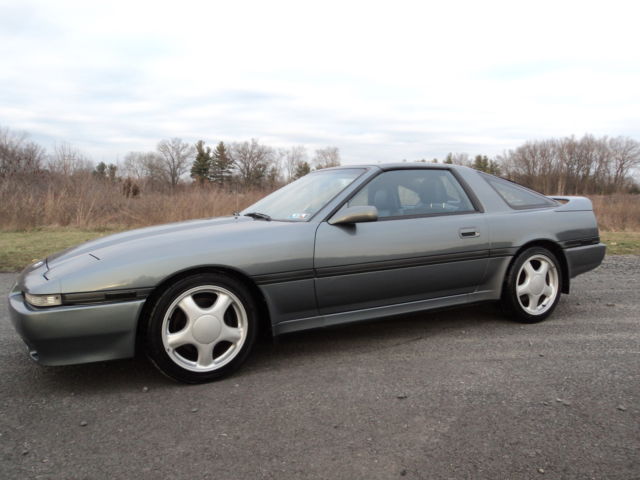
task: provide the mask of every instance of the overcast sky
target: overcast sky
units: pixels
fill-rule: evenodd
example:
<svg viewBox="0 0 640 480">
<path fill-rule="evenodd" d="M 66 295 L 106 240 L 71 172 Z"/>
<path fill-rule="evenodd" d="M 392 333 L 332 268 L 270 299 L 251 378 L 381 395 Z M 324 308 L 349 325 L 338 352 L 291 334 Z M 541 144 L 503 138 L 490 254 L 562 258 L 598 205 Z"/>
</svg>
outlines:
<svg viewBox="0 0 640 480">
<path fill-rule="evenodd" d="M 0 1 L 0 126 L 29 132 L 33 138 L 49 148 L 56 142 L 69 142 L 97 161 L 120 161 L 128 151 L 152 150 L 160 139 L 177 136 L 191 142 L 202 139 L 209 143 L 257 138 L 271 146 L 286 147 L 304 143 L 310 150 L 329 145 L 339 146 L 344 163 L 353 163 L 441 158 L 448 152 L 495 155 L 531 139 L 585 134 L 640 137 L 640 37 L 636 2 L 506 1 L 370 2 L 335 1 L 136 1 Z"/>
</svg>

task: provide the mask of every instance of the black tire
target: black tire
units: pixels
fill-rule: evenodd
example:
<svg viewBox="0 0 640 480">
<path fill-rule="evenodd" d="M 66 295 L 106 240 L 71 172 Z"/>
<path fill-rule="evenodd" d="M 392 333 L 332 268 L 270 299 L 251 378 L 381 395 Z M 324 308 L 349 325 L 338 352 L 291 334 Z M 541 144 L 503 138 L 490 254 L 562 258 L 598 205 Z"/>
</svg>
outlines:
<svg viewBox="0 0 640 480">
<path fill-rule="evenodd" d="M 562 273 L 558 259 L 551 251 L 542 247 L 531 247 L 520 253 L 512 263 L 505 277 L 501 299 L 501 305 L 504 311 L 515 321 L 522 323 L 535 323 L 543 321 L 550 316 L 555 309 L 561 297 Z M 536 282 L 534 294 L 539 294 L 540 287 L 545 289 L 555 282 L 555 288 L 553 294 L 548 296 L 541 294 L 539 299 L 534 299 L 535 303 L 528 304 L 533 297 L 526 294 L 519 296 L 517 290 L 518 286 L 526 286 L 526 281 L 529 277 L 528 272 L 523 270 L 529 261 L 529 267 L 535 267 L 537 261 L 541 266 L 546 260 L 549 264 L 549 272 L 544 276 L 536 270 L 534 277 Z M 532 309 L 539 310 L 539 313 L 531 313 Z M 540 285 L 543 280 L 545 285 Z"/>
<path fill-rule="evenodd" d="M 156 301 L 150 313 L 144 335 L 147 355 L 159 370 L 170 378 L 187 383 L 202 383 L 220 379 L 231 374 L 239 368 L 251 352 L 257 336 L 258 316 L 254 299 L 246 286 L 236 278 L 218 273 L 202 273 L 180 279 L 164 291 Z M 189 334 L 192 342 L 172 347 L 170 338 L 173 334 L 185 332 Z M 215 311 L 218 315 L 214 313 L 199 316 L 206 309 L 213 309 L 221 295 L 232 303 Z M 222 339 L 222 332 L 227 332 L 226 327 L 235 335 L 242 336 L 236 343 Z M 207 349 L 206 345 L 211 345 L 211 366 L 207 366 L 207 355 L 201 354 L 197 346 Z M 179 305 L 183 300 L 192 301 L 191 315 Z M 218 353 L 222 352 L 219 366 L 215 365 Z"/>
</svg>

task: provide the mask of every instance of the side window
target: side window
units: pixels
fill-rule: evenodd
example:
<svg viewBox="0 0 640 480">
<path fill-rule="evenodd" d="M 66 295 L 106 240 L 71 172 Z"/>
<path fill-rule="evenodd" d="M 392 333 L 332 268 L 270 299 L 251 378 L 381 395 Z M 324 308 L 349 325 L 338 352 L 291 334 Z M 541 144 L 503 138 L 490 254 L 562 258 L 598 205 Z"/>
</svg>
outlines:
<svg viewBox="0 0 640 480">
<path fill-rule="evenodd" d="M 490 185 L 502 198 L 511 208 L 518 209 L 535 208 L 539 207 L 556 206 L 555 202 L 541 194 L 509 181 L 486 174 L 481 174 Z"/>
<path fill-rule="evenodd" d="M 437 214 L 450 214 L 475 212 L 474 207 L 462 187 L 450 171 L 437 169 L 418 169 L 414 170 L 395 170 L 381 173 L 366 185 L 348 202 L 347 206 L 356 206 L 371 205 L 377 207 L 379 218 Z"/>
</svg>

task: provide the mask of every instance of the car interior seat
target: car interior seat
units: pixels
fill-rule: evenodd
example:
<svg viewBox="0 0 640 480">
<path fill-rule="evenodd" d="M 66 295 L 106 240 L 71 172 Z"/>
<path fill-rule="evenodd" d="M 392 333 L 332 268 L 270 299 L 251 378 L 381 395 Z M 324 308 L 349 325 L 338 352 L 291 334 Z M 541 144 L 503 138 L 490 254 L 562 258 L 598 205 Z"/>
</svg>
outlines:
<svg viewBox="0 0 640 480">
<path fill-rule="evenodd" d="M 372 204 L 377 208 L 379 217 L 386 217 L 395 215 L 397 211 L 396 205 L 392 196 L 387 188 L 380 188 L 374 192 Z"/>
<path fill-rule="evenodd" d="M 447 210 L 447 203 L 449 199 L 446 190 L 439 177 L 435 176 L 428 176 L 423 181 L 419 193 L 420 201 L 419 208 L 424 211 L 424 213 L 434 212 L 435 213 Z"/>
</svg>

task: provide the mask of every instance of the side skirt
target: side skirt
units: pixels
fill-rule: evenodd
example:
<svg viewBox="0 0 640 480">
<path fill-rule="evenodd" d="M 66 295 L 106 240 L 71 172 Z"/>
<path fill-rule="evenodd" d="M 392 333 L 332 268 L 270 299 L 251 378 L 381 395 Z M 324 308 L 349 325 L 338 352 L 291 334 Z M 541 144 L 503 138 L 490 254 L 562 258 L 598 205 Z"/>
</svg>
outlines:
<svg viewBox="0 0 640 480">
<path fill-rule="evenodd" d="M 423 311 L 463 305 L 496 299 L 496 292 L 492 290 L 482 290 L 471 293 L 405 303 L 326 315 L 286 321 L 281 322 L 273 326 L 273 334 L 277 335 L 316 328 L 328 327 L 333 325 L 353 323 L 413 313 Z"/>
</svg>

